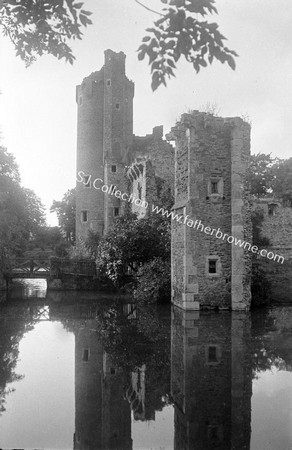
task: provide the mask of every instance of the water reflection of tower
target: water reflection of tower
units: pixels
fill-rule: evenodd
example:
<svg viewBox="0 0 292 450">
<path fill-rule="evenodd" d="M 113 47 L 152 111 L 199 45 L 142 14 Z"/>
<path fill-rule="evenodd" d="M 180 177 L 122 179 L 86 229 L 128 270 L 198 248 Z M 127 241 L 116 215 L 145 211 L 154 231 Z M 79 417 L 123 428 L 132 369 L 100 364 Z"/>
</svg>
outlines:
<svg viewBox="0 0 292 450">
<path fill-rule="evenodd" d="M 230 449 L 243 450 L 249 449 L 250 435 L 252 370 L 248 351 L 249 329 L 249 316 L 241 313 L 231 315 L 227 313 L 213 314 L 202 314 L 192 311 L 184 311 L 174 307 L 172 321 L 172 374 L 171 387 L 175 405 L 175 450 L 188 450 L 192 448 L 204 450 L 226 450 Z"/>
<path fill-rule="evenodd" d="M 75 423 L 74 450 L 97 450 L 101 449 L 112 450 L 116 449 L 127 450 L 132 450 L 131 429 L 131 416 L 129 404 L 123 397 L 124 380 L 122 372 L 112 365 L 109 357 L 104 351 L 95 331 L 95 320 L 88 320 L 75 333 Z"/>
</svg>

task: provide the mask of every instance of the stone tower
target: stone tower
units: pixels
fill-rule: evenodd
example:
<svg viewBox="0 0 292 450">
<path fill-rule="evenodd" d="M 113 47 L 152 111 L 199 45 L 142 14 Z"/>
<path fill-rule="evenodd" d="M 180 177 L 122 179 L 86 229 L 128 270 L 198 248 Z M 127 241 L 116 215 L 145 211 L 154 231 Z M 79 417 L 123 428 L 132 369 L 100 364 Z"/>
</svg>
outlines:
<svg viewBox="0 0 292 450">
<path fill-rule="evenodd" d="M 250 126 L 239 118 L 220 118 L 193 110 L 193 114 L 183 114 L 180 122 L 173 128 L 169 138 L 176 141 L 175 170 L 175 198 L 174 213 L 181 217 L 180 222 L 172 219 L 172 299 L 175 304 L 184 309 L 217 308 L 221 309 L 246 310 L 250 305 L 251 254 L 249 250 L 252 244 L 248 178 L 247 170 L 250 151 Z M 235 239 L 248 242 L 243 246 L 235 245 Z"/>
<path fill-rule="evenodd" d="M 82 84 L 76 87 L 76 99 L 78 107 L 77 142 L 76 230 L 76 238 L 86 238 L 89 229 L 102 235 L 106 230 L 114 217 L 120 215 L 120 206 L 119 199 L 106 193 L 101 189 L 103 185 L 114 185 L 119 186 L 123 179 L 125 162 L 127 155 L 132 144 L 133 134 L 133 109 L 134 83 L 125 76 L 125 56 L 124 52 L 116 53 L 111 50 L 106 50 L 104 66 L 98 71 L 93 73 L 83 80 Z"/>
</svg>

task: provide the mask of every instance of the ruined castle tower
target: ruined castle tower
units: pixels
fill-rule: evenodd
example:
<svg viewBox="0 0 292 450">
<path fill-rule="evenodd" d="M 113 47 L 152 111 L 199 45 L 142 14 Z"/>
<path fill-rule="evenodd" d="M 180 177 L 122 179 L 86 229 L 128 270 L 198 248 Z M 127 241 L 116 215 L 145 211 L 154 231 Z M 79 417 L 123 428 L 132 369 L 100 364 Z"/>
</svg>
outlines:
<svg viewBox="0 0 292 450">
<path fill-rule="evenodd" d="M 175 198 L 174 213 L 184 218 L 179 222 L 172 219 L 172 301 L 178 306 L 184 309 L 217 308 L 222 309 L 245 310 L 249 308 L 251 295 L 250 290 L 251 254 L 248 249 L 252 244 L 248 180 L 247 170 L 250 151 L 250 126 L 239 118 L 220 118 L 193 110 L 193 114 L 184 114 L 178 124 L 173 128 L 169 138 L 176 141 L 175 170 Z M 235 239 L 248 242 L 246 246 L 235 245 Z"/>
<path fill-rule="evenodd" d="M 108 195 L 101 189 L 103 185 L 119 185 L 124 177 L 125 159 L 132 143 L 133 135 L 133 109 L 134 83 L 125 76 L 125 56 L 123 52 L 117 53 L 106 49 L 104 66 L 98 71 L 93 73 L 84 79 L 81 85 L 76 87 L 76 99 L 78 107 L 77 146 L 76 227 L 76 238 L 86 238 L 89 230 L 103 234 L 110 224 L 114 217 L 120 215 L 120 200 L 114 196 Z"/>
</svg>

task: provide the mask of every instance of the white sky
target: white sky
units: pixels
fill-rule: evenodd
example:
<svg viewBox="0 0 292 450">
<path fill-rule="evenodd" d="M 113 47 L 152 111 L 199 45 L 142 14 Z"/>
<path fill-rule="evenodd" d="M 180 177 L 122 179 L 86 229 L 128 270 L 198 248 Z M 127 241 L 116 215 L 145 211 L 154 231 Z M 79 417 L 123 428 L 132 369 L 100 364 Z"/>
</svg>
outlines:
<svg viewBox="0 0 292 450">
<path fill-rule="evenodd" d="M 76 123 L 75 87 L 86 76 L 102 67 L 105 49 L 110 48 L 115 51 L 123 51 L 127 54 L 126 66 L 127 76 L 135 82 L 134 117 L 134 133 L 140 135 L 149 133 L 154 126 L 163 124 L 165 133 L 187 109 L 198 109 L 207 102 L 216 103 L 220 108 L 220 116 L 240 116 L 248 114 L 252 122 L 252 153 L 263 152 L 286 158 L 291 157 L 292 126 L 292 82 L 292 7 L 291 0 L 274 1 L 270 0 L 217 0 L 218 16 L 213 16 L 213 21 L 219 22 L 222 32 L 229 40 L 226 45 L 238 52 L 237 67 L 235 73 L 226 65 L 216 62 L 196 75 L 190 64 L 180 63 L 176 78 L 170 82 L 167 88 L 162 87 L 155 94 L 151 91 L 149 69 L 146 61 L 138 62 L 136 51 L 144 34 L 144 30 L 151 25 L 156 16 L 142 8 L 132 0 L 84 0 L 84 8 L 95 12 L 92 16 L 93 25 L 84 31 L 84 39 L 72 44 L 77 59 L 73 67 L 50 56 L 43 57 L 26 70 L 24 63 L 14 56 L 14 50 L 9 41 L 1 37 L 0 112 L 0 124 L 3 142 L 15 156 L 20 167 L 23 185 L 33 189 L 48 208 L 54 199 L 61 199 L 66 190 L 75 186 Z M 145 4 L 154 8 L 158 6 L 158 0 L 144 0 Z M 49 214 L 49 224 L 56 224 L 56 219 Z"/>
</svg>

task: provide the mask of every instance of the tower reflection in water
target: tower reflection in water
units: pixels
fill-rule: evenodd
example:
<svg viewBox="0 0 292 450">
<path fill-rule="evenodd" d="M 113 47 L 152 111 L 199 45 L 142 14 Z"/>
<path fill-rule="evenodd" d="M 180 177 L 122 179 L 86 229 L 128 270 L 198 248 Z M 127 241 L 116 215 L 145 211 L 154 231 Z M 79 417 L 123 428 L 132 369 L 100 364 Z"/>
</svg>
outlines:
<svg viewBox="0 0 292 450">
<path fill-rule="evenodd" d="M 183 311 L 175 307 L 172 314 L 171 357 L 171 390 L 174 402 L 175 414 L 175 429 L 174 446 L 175 450 L 185 450 L 194 449 L 201 450 L 216 449 L 221 450 L 236 449 L 240 450 L 249 449 L 250 437 L 252 381 L 252 367 L 248 345 L 250 341 L 250 319 L 248 314 L 232 313 L 205 314 L 193 311 Z"/>
<path fill-rule="evenodd" d="M 101 343 L 97 338 L 95 329 L 96 325 L 95 320 L 88 320 L 75 334 L 75 423 L 74 450 L 109 449 L 121 448 L 126 450 L 132 449 L 131 430 L 131 411 L 128 401 L 124 399 L 123 388 L 125 381 L 123 371 L 112 364 L 109 355 L 104 351 Z"/>
<path fill-rule="evenodd" d="M 170 317 L 168 313 L 166 320 L 161 322 L 156 310 L 136 310 L 136 306 L 132 304 L 113 304 L 109 307 L 96 309 L 95 319 L 86 319 L 81 323 L 78 319 L 74 324 L 69 321 L 68 328 L 75 332 L 75 425 L 74 450 L 95 450 L 99 449 L 110 450 L 119 449 L 124 450 L 133 449 L 132 434 L 131 411 L 135 421 L 144 421 L 155 420 L 155 411 L 162 410 L 170 390 Z"/>
<path fill-rule="evenodd" d="M 236 449 L 240 450 L 249 449 L 251 429 L 252 361 L 249 347 L 250 341 L 250 315 L 240 313 L 226 313 L 214 314 L 183 311 L 177 308 L 172 309 L 171 338 L 171 366 L 168 365 L 169 351 L 169 335 L 158 346 L 164 364 L 163 368 L 145 346 L 153 343 L 145 338 L 145 329 L 141 330 L 141 323 L 149 324 L 149 333 L 151 333 L 150 319 L 159 327 L 156 315 L 143 317 L 143 310 L 125 314 L 130 307 L 124 305 L 124 320 L 120 321 L 121 312 L 115 315 L 115 333 L 119 332 L 119 349 L 125 348 L 125 355 L 117 356 L 114 345 L 106 351 L 101 339 L 97 339 L 96 330 L 96 320 L 85 320 L 82 326 L 75 327 L 75 357 L 76 427 L 74 439 L 74 449 L 126 449 L 132 449 L 131 428 L 131 409 L 135 420 L 146 421 L 155 420 L 155 412 L 164 408 L 170 380 L 170 391 L 174 406 L 174 449 L 180 450 L 196 448 L 201 450 L 216 449 L 221 450 Z M 109 326 L 113 318 L 105 315 L 105 320 Z M 124 365 L 119 363 L 123 357 L 128 358 Z M 139 336 L 132 333 L 134 329 L 139 331 Z M 145 435 L 145 449 L 147 446 L 147 436 Z M 128 336 L 133 338 L 132 347 Z M 107 329 L 107 337 L 112 338 Z M 157 379 L 163 380 L 159 386 Z"/>
</svg>

